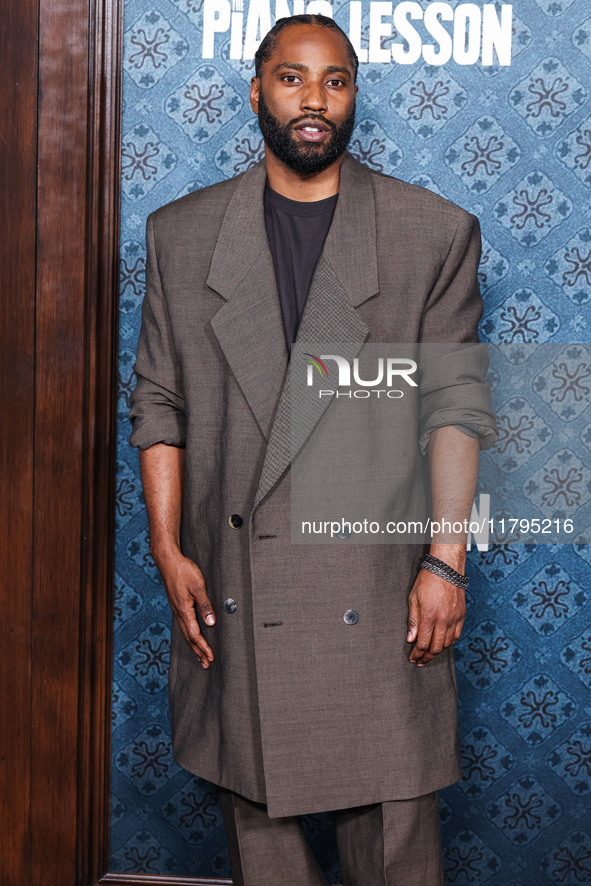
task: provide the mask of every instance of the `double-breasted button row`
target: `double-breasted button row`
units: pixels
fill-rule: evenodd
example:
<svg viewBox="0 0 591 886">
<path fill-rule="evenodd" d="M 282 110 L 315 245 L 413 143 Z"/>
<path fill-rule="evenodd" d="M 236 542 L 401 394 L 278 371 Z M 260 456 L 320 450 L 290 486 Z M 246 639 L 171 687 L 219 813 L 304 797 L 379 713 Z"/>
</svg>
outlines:
<svg viewBox="0 0 591 886">
<path fill-rule="evenodd" d="M 243 518 L 238 514 L 231 514 L 228 519 L 229 525 L 234 529 L 238 529 L 242 527 L 243 523 Z"/>
<path fill-rule="evenodd" d="M 349 625 L 353 625 L 358 622 L 359 616 L 355 610 L 349 609 L 344 613 L 343 618 L 344 622 Z M 227 598 L 223 604 L 225 611 L 230 614 L 234 613 L 237 608 L 237 602 L 232 598 Z M 278 622 L 277 624 L 282 624 L 282 622 Z"/>
</svg>

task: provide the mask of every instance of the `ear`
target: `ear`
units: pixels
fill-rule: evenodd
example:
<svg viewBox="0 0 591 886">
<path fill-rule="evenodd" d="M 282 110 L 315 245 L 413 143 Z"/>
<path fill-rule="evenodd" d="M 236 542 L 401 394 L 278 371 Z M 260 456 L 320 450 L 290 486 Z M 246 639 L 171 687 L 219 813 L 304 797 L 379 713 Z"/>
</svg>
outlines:
<svg viewBox="0 0 591 886">
<path fill-rule="evenodd" d="M 251 79 L 250 94 L 250 101 L 251 107 L 254 113 L 258 115 L 258 106 L 260 90 L 260 83 L 259 78 L 255 76 Z"/>
</svg>

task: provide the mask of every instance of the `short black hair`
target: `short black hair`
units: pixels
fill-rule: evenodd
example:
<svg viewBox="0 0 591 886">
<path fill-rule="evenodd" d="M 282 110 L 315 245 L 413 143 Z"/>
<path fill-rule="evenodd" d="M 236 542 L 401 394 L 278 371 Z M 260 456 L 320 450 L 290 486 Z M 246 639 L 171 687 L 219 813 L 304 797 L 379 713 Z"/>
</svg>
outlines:
<svg viewBox="0 0 591 886">
<path fill-rule="evenodd" d="M 340 33 L 345 42 L 348 59 L 354 71 L 354 82 L 356 81 L 359 62 L 354 47 L 346 34 L 334 20 L 327 16 L 319 14 L 300 14 L 278 19 L 276 23 L 263 38 L 255 55 L 255 76 L 260 77 L 262 66 L 272 55 L 276 47 L 277 35 L 288 26 L 300 24 L 313 25 L 329 28 Z"/>
</svg>

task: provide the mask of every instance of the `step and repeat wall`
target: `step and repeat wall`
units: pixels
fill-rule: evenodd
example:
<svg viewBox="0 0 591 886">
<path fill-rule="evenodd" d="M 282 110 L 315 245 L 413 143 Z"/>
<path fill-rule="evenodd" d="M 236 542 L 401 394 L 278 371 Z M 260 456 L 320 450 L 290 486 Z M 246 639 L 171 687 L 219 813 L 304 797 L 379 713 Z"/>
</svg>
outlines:
<svg viewBox="0 0 591 886">
<path fill-rule="evenodd" d="M 504 410 L 507 482 L 527 483 L 544 460 L 530 439 L 547 413 L 568 444 L 571 417 L 580 425 L 578 467 L 570 484 L 572 514 L 591 497 L 591 415 L 582 414 L 588 400 L 587 367 L 591 353 L 567 345 L 591 340 L 591 8 L 587 0 L 520 0 L 512 5 L 499 3 L 263 0 L 126 0 L 125 9 L 116 559 L 113 682 L 111 852 L 110 870 L 179 876 L 228 877 L 229 864 L 216 789 L 178 767 L 171 757 L 167 681 L 170 609 L 150 553 L 137 450 L 130 448 L 128 412 L 145 277 L 145 224 L 148 213 L 173 199 L 246 170 L 263 155 L 262 139 L 248 100 L 254 53 L 261 37 L 280 16 L 314 11 L 332 16 L 349 35 L 360 56 L 357 122 L 350 149 L 357 157 L 378 170 L 435 191 L 480 217 L 483 239 L 480 279 L 485 308 L 480 330 L 483 341 L 514 343 L 564 343 L 564 377 L 581 395 L 578 409 L 561 411 L 560 395 L 540 394 L 532 384 Z M 472 549 L 467 558 L 471 580 L 464 634 L 456 647 L 464 778 L 441 792 L 441 821 L 447 883 L 534 886 L 545 883 L 576 884 L 591 882 L 591 554 L 588 545 L 529 545 Z M 306 834 L 332 883 L 340 878 L 330 815 L 305 817 Z"/>
</svg>

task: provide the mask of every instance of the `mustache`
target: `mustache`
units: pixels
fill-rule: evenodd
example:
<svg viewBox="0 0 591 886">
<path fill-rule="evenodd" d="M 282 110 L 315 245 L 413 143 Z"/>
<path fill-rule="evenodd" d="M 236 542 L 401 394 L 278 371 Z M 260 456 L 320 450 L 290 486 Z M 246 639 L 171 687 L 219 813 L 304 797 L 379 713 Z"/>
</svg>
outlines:
<svg viewBox="0 0 591 886">
<path fill-rule="evenodd" d="M 336 124 L 332 121 L 321 115 L 315 114 L 306 114 L 294 119 L 288 123 L 288 127 L 292 127 L 301 122 L 305 120 L 315 120 L 320 121 L 324 123 L 329 126 L 334 132 L 337 128 Z"/>
</svg>

